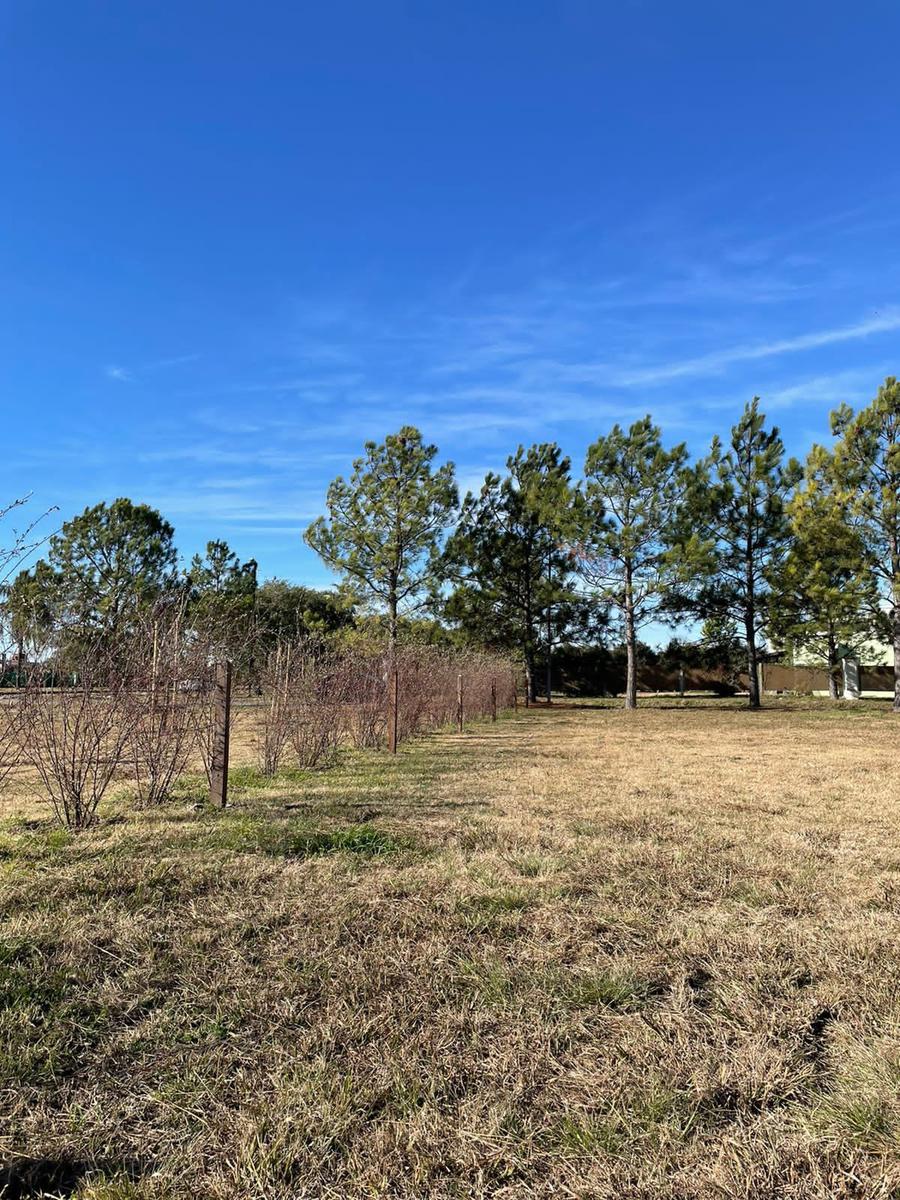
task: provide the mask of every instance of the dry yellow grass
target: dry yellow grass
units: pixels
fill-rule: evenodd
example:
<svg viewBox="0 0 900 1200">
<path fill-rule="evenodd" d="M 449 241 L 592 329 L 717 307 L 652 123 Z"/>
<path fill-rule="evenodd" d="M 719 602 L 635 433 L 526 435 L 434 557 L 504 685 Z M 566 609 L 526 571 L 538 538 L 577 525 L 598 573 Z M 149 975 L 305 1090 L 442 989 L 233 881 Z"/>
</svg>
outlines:
<svg viewBox="0 0 900 1200">
<path fill-rule="evenodd" d="M 900 723 L 875 704 L 851 709 L 783 702 L 755 715 L 727 702 L 668 702 L 627 713 L 607 706 L 532 710 L 459 736 L 441 734 L 404 747 L 399 757 L 357 753 L 322 775 L 289 774 L 267 788 L 248 770 L 227 813 L 197 806 L 203 789 L 187 781 L 182 800 L 161 811 L 133 813 L 123 797 L 106 805 L 104 824 L 75 837 L 53 830 L 36 810 L 16 815 L 12 798 L 0 836 L 0 1157 L 11 1196 L 46 1192 L 94 1200 L 358 1197 L 807 1198 L 900 1196 L 900 1139 Z"/>
</svg>

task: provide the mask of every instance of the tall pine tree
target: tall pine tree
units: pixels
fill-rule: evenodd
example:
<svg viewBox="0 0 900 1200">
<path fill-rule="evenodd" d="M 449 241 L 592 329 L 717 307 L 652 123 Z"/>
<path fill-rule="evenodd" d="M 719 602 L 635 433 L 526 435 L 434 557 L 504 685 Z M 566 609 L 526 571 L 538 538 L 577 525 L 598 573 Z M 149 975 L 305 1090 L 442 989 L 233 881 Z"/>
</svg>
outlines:
<svg viewBox="0 0 900 1200">
<path fill-rule="evenodd" d="M 331 483 L 325 500 L 329 515 L 320 517 L 307 528 L 305 540 L 333 570 L 341 573 L 351 592 L 361 600 L 387 610 L 389 654 L 394 657 L 401 609 L 415 608 L 434 584 L 441 535 L 452 521 L 458 500 L 452 463 L 433 469 L 438 447 L 424 443 L 419 429 L 405 425 L 398 433 L 387 436 L 384 443 L 366 442 L 364 457 L 355 460 L 349 481 L 340 476 Z"/>
<path fill-rule="evenodd" d="M 479 494 L 466 495 L 457 529 L 448 541 L 443 560 L 444 577 L 453 587 L 444 607 L 446 616 L 468 634 L 482 643 L 512 649 L 522 654 L 529 698 L 536 699 L 538 659 L 543 658 L 546 669 L 545 689 L 549 700 L 552 647 L 585 618 L 585 605 L 574 588 L 572 579 L 570 462 L 555 443 L 521 447 L 507 461 L 507 475 L 488 474 Z"/>
<path fill-rule="evenodd" d="M 796 491 L 788 507 L 792 536 L 791 549 L 771 576 L 769 633 L 795 657 L 799 654 L 820 663 L 829 673 L 829 694 L 836 699 L 842 691 L 842 659 L 848 656 L 858 657 L 864 646 L 878 634 L 878 589 L 863 537 L 853 520 L 853 497 L 837 481 L 834 456 L 821 446 L 814 446 L 805 464 L 803 485 Z"/>
<path fill-rule="evenodd" d="M 626 433 L 618 424 L 589 447 L 585 465 L 584 506 L 584 533 L 579 545 L 579 567 L 585 580 L 617 615 L 626 649 L 626 675 L 625 708 L 637 706 L 637 649 L 639 628 L 652 619 L 681 575 L 679 560 L 672 552 L 676 525 L 684 501 L 687 449 L 682 443 L 667 451 L 662 445 L 661 433 L 648 416 L 634 423 Z"/>
<path fill-rule="evenodd" d="M 835 470 L 840 483 L 848 494 L 851 517 L 867 551 L 880 600 L 879 618 L 885 633 L 893 646 L 894 666 L 894 712 L 900 712 L 900 381 L 890 376 L 881 387 L 871 404 L 856 413 L 846 404 L 832 414 L 832 430 L 839 437 L 834 449 Z"/>
<path fill-rule="evenodd" d="M 760 708 L 759 662 L 761 638 L 767 623 L 769 580 L 790 547 L 791 533 L 787 502 L 801 472 L 798 463 L 784 463 L 784 447 L 777 427 L 767 431 L 758 396 L 753 398 L 732 430 L 727 450 L 715 437 L 709 455 L 693 468 L 683 518 L 682 545 L 686 552 L 691 537 L 705 544 L 706 556 L 694 587 L 682 598 L 679 606 L 701 620 L 734 621 L 745 643 L 750 708 Z"/>
</svg>

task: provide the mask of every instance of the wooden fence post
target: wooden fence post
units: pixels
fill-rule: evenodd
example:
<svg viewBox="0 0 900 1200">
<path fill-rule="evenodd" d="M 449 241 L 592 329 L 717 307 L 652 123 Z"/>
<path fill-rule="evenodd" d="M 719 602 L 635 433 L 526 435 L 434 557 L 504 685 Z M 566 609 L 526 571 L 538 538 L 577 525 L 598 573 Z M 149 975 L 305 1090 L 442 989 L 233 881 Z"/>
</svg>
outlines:
<svg viewBox="0 0 900 1200">
<path fill-rule="evenodd" d="M 463 677 L 461 673 L 457 677 L 457 731 L 462 734 L 464 717 L 463 706 Z"/>
<path fill-rule="evenodd" d="M 396 755 L 398 746 L 399 702 L 399 669 L 395 663 L 391 670 L 388 683 L 388 751 Z"/>
<path fill-rule="evenodd" d="M 491 680 L 491 721 L 496 723 L 497 717 L 497 700 L 496 683 L 494 677 Z"/>
<path fill-rule="evenodd" d="M 213 701 L 213 727 L 212 750 L 210 766 L 210 802 L 224 809 L 227 802 L 232 672 L 232 665 L 229 661 L 217 664 L 216 668 Z"/>
</svg>

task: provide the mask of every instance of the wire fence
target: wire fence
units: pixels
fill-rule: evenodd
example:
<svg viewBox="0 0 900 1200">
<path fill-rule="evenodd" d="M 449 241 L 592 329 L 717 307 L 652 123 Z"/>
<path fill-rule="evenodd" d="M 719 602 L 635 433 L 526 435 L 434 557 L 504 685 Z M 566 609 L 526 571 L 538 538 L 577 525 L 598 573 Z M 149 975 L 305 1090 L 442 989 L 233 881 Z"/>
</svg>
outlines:
<svg viewBox="0 0 900 1200">
<path fill-rule="evenodd" d="M 89 826 L 112 780 L 130 781 L 138 805 L 163 804 L 190 763 L 202 763 L 214 801 L 226 804 L 231 714 L 231 672 L 212 659 L 208 648 L 185 636 L 177 623 L 143 630 L 115 648 L 90 647 L 77 662 L 45 663 L 31 672 L 25 686 L 0 695 L 0 787 L 17 768 L 28 768 L 60 822 L 73 829 Z M 278 643 L 251 679 L 248 697 L 234 700 L 245 743 L 248 739 L 262 774 L 273 777 L 284 767 L 325 768 L 346 748 L 386 748 L 393 751 L 410 738 L 472 720 L 491 719 L 516 704 L 518 670 L 510 658 L 486 652 L 404 644 L 391 653 L 369 643 L 339 646 L 325 639 L 305 638 Z"/>
</svg>

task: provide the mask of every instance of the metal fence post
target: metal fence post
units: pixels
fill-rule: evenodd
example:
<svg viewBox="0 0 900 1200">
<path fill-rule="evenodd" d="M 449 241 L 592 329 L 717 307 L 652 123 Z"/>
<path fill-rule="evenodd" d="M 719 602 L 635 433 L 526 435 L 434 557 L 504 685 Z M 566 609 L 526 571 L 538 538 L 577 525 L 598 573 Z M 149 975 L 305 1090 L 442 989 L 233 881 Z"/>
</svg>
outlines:
<svg viewBox="0 0 900 1200">
<path fill-rule="evenodd" d="M 210 802 L 224 809 L 227 802 L 232 674 L 232 663 L 228 661 L 216 665 L 213 702 L 213 726 L 212 749 L 210 768 Z"/>
<path fill-rule="evenodd" d="M 463 730 L 463 721 L 464 717 L 463 710 L 463 677 L 461 673 L 457 675 L 457 729 L 460 734 Z"/>
<path fill-rule="evenodd" d="M 497 699 L 496 682 L 493 677 L 491 680 L 491 721 L 496 723 L 497 717 Z"/>
</svg>

